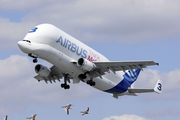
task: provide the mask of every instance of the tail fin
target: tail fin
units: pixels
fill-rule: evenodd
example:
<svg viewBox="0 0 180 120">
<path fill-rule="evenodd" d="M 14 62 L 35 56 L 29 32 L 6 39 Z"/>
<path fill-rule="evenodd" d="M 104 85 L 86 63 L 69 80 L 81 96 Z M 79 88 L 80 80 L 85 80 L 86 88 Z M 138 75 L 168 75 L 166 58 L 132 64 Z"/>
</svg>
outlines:
<svg viewBox="0 0 180 120">
<path fill-rule="evenodd" d="M 130 85 L 134 83 L 137 79 L 141 70 L 142 69 L 135 69 L 133 70 L 128 70 L 128 72 L 126 72 L 123 76 L 124 78 Z"/>
</svg>

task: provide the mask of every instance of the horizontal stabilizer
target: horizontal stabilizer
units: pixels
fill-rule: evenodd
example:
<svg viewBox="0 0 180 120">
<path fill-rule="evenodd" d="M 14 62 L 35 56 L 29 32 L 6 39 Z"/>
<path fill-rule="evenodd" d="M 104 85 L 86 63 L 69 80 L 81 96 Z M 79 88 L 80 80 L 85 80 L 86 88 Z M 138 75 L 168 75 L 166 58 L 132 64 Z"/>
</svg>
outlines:
<svg viewBox="0 0 180 120">
<path fill-rule="evenodd" d="M 151 92 L 155 92 L 154 89 L 140 89 L 128 88 L 128 92 L 131 93 L 144 93 Z"/>
<path fill-rule="evenodd" d="M 161 80 L 158 80 L 154 88 L 155 89 L 138 89 L 132 88 L 128 88 L 128 92 L 131 93 L 142 93 L 155 92 L 159 94 L 162 92 L 162 84 Z"/>
</svg>

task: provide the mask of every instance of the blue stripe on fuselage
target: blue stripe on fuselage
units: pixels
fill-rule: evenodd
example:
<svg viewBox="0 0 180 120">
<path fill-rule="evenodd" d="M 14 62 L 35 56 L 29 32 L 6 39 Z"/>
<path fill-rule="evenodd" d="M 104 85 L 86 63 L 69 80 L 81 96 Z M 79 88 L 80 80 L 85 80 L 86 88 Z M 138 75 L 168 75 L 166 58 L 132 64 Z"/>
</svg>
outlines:
<svg viewBox="0 0 180 120">
<path fill-rule="evenodd" d="M 131 86 L 137 79 L 141 70 L 142 69 L 136 69 L 133 71 L 129 70 L 128 72 L 123 75 L 124 79 L 114 87 L 108 90 L 105 90 L 105 92 L 113 93 L 118 94 L 126 92 L 128 89 L 128 87 L 132 87 Z"/>
<path fill-rule="evenodd" d="M 105 92 L 118 94 L 126 92 L 128 89 L 128 87 L 132 86 L 125 80 L 125 77 L 121 82 L 114 87 L 108 90 L 105 90 Z"/>
</svg>

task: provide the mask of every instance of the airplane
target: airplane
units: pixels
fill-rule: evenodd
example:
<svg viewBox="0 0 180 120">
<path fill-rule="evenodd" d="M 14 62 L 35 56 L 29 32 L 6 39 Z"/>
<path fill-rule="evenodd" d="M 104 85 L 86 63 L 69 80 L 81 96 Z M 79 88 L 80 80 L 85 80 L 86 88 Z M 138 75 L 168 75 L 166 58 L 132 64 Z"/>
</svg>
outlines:
<svg viewBox="0 0 180 120">
<path fill-rule="evenodd" d="M 3 119 L 6 120 L 7 120 L 8 116 L 6 115 L 7 116 Z"/>
<path fill-rule="evenodd" d="M 67 106 L 63 106 L 60 108 L 65 108 L 65 110 L 67 114 L 68 116 L 69 114 L 69 109 L 73 109 L 70 107 L 73 105 L 69 104 Z"/>
<path fill-rule="evenodd" d="M 43 65 L 39 64 L 35 65 L 35 71 L 37 74 L 37 76 L 33 77 L 39 81 L 45 81 L 46 83 L 50 82 L 50 83 L 58 81 L 60 82 L 60 79 L 64 78 L 64 83 L 61 84 L 61 87 L 65 89 L 70 89 L 70 85 L 67 82 L 73 81 L 74 84 L 81 81 L 99 90 L 109 93 L 111 93 L 114 98 L 118 98 L 123 95 L 132 95 L 137 97 L 138 93 L 155 92 L 160 94 L 162 91 L 162 84 L 161 80 L 158 80 L 154 88 L 150 89 L 138 89 L 134 88 L 134 84 L 138 77 L 140 72 L 144 70 L 147 66 L 156 65 L 160 64 L 153 61 L 110 61 L 104 56 L 98 52 L 68 34 L 51 24 L 44 23 L 46 24 L 41 24 L 36 26 L 27 33 L 23 40 L 19 41 L 18 45 L 22 52 L 26 53 L 28 56 L 33 58 L 33 62 L 36 63 L 38 62 L 38 58 L 45 60 L 53 65 L 53 66 L 49 68 Z"/>
<path fill-rule="evenodd" d="M 89 110 L 89 106 L 85 111 L 81 111 L 80 113 L 83 113 L 82 116 L 86 114 L 90 114 Z"/>
<path fill-rule="evenodd" d="M 35 119 L 35 118 L 37 114 L 33 114 L 32 117 L 28 117 L 25 119 L 36 120 L 38 119 Z"/>
</svg>

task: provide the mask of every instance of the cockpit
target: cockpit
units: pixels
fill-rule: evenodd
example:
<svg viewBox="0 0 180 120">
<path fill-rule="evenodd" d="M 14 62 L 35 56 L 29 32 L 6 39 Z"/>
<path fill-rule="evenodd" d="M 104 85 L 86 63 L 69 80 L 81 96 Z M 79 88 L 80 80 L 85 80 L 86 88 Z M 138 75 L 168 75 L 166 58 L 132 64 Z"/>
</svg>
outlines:
<svg viewBox="0 0 180 120">
<path fill-rule="evenodd" d="M 30 43 L 32 42 L 28 40 L 27 40 L 22 40 L 27 42 Z"/>
</svg>

